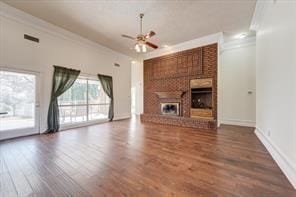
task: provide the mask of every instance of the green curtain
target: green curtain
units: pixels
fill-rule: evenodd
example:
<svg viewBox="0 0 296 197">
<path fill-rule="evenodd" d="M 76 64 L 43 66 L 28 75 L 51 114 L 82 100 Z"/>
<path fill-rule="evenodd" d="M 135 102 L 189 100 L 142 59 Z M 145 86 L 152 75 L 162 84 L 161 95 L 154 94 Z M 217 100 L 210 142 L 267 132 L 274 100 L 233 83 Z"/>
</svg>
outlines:
<svg viewBox="0 0 296 197">
<path fill-rule="evenodd" d="M 70 69 L 62 67 L 56 66 L 54 66 L 53 82 L 52 87 L 51 98 L 48 113 L 47 121 L 48 127 L 47 132 L 49 133 L 58 131 L 60 126 L 59 119 L 58 96 L 59 97 L 60 96 L 72 86 L 77 78 L 79 76 L 80 72 L 79 70 Z"/>
<path fill-rule="evenodd" d="M 104 91 L 108 96 L 110 99 L 109 111 L 108 116 L 109 120 L 112 121 L 114 117 L 114 106 L 113 89 L 113 81 L 111 76 L 109 76 L 98 74 L 98 77 L 102 85 Z"/>
</svg>

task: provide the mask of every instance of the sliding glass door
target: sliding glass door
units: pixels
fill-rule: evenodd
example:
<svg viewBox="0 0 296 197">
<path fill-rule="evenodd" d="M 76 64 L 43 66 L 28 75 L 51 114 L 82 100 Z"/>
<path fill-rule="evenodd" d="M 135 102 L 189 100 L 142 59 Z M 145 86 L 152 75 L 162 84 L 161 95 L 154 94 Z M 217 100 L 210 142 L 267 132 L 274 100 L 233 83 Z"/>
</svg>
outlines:
<svg viewBox="0 0 296 197">
<path fill-rule="evenodd" d="M 82 123 L 93 122 L 93 121 L 107 119 L 108 115 L 109 106 L 110 100 L 103 90 L 99 81 L 94 79 L 91 79 L 80 77 L 75 82 L 72 87 L 68 90 L 61 96 L 58 99 L 59 105 L 59 109 L 60 121 L 61 125 L 78 125 Z"/>
<path fill-rule="evenodd" d="M 75 82 L 72 87 L 63 94 L 63 95 L 58 98 L 59 107 L 60 123 L 63 124 L 71 124 L 76 123 L 83 122 L 87 121 L 87 96 L 86 98 L 87 92 L 87 80 L 78 78 Z"/>
<path fill-rule="evenodd" d="M 39 133 L 39 122 L 37 119 L 38 108 L 37 103 L 37 77 L 35 74 L 20 72 L 8 71 L 0 70 L 0 140 L 10 138 L 38 133 Z"/>
</svg>

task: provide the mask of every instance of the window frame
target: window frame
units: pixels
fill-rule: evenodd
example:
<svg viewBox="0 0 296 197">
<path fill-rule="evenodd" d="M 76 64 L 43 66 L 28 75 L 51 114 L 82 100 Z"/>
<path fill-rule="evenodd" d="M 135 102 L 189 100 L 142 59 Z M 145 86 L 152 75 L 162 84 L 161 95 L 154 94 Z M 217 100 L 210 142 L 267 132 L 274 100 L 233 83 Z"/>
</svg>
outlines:
<svg viewBox="0 0 296 197">
<path fill-rule="evenodd" d="M 94 81 L 99 81 L 99 80 L 96 76 L 83 74 L 80 74 L 77 79 L 81 79 L 86 80 L 86 86 L 87 88 L 86 93 L 87 91 L 86 98 L 86 104 L 64 104 L 58 104 L 58 107 L 69 107 L 82 106 L 86 106 L 86 121 L 70 123 L 66 123 L 60 124 L 60 130 L 64 130 L 81 127 L 84 126 L 94 125 L 95 124 L 107 122 L 109 121 L 108 118 L 106 118 L 91 120 L 89 118 L 89 106 L 95 106 L 106 105 L 110 105 L 110 101 L 109 103 L 103 103 L 95 104 L 89 103 L 89 93 L 88 95 L 89 89 L 89 80 Z"/>
</svg>

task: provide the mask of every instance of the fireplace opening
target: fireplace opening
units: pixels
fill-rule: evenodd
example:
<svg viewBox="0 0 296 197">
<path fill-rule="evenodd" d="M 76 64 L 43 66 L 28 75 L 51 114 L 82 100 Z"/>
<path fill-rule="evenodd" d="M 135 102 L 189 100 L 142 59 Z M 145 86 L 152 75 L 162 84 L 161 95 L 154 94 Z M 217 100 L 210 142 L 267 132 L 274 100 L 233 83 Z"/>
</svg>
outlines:
<svg viewBox="0 0 296 197">
<path fill-rule="evenodd" d="M 161 114 L 164 115 L 170 115 L 179 116 L 179 103 L 161 103 Z"/>
<path fill-rule="evenodd" d="M 192 104 L 192 108 L 207 109 L 212 109 L 212 88 L 193 88 L 195 89 L 191 89 Z"/>
</svg>

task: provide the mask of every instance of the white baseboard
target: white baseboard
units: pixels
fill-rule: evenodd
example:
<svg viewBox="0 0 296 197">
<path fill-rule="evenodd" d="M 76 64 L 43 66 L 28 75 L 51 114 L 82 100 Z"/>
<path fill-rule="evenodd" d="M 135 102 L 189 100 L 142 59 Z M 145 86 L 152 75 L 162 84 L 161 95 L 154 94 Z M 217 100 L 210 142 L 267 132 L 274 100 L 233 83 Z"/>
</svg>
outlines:
<svg viewBox="0 0 296 197">
<path fill-rule="evenodd" d="M 221 123 L 221 120 L 217 120 L 217 127 L 220 127 Z"/>
<path fill-rule="evenodd" d="M 114 120 L 117 121 L 115 120 L 120 120 L 127 119 L 131 118 L 131 114 L 127 114 L 123 115 L 117 115 L 112 119 Z"/>
<path fill-rule="evenodd" d="M 241 126 L 251 127 L 255 127 L 256 125 L 255 121 L 244 120 L 232 119 L 223 119 L 219 120 L 219 125 L 222 124 L 232 125 Z"/>
<path fill-rule="evenodd" d="M 296 189 L 296 168 L 288 158 L 262 131 L 258 128 L 256 128 L 255 133 L 256 135 L 266 148 L 278 165 L 282 171 L 288 179 L 295 189 Z"/>
</svg>

